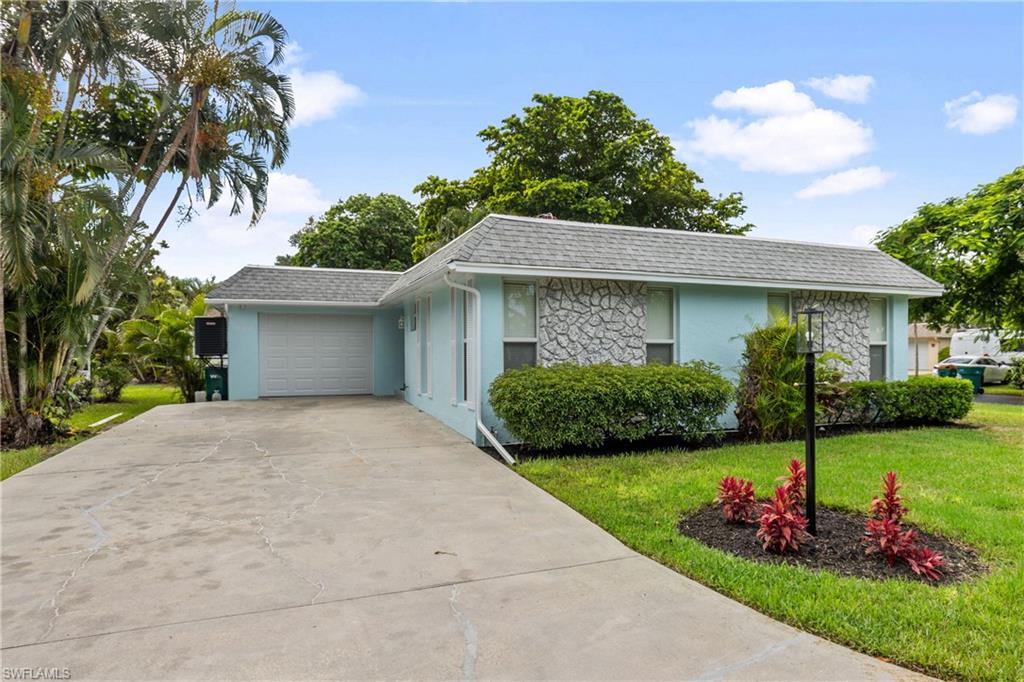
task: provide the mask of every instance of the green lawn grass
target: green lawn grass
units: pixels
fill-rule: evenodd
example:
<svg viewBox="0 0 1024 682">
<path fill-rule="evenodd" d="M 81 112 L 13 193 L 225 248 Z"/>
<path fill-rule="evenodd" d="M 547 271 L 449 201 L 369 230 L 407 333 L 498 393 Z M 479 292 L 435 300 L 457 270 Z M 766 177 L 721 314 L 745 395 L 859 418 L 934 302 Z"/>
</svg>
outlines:
<svg viewBox="0 0 1024 682">
<path fill-rule="evenodd" d="M 32 447 L 16 450 L 0 450 L 0 480 L 3 480 L 56 454 L 88 438 L 96 432 L 128 420 L 158 405 L 182 402 L 180 392 L 176 387 L 160 384 L 141 384 L 125 386 L 120 402 L 96 403 L 85 406 L 70 417 L 69 424 L 73 431 L 71 436 L 49 445 Z M 107 417 L 119 413 L 120 415 L 93 430 L 89 429 L 90 425 Z"/>
<path fill-rule="evenodd" d="M 1024 396 L 1024 389 L 1020 389 L 1008 384 L 1002 385 L 986 385 L 984 388 L 986 394 L 993 395 L 1003 395 Z"/>
<path fill-rule="evenodd" d="M 528 460 L 517 468 L 522 475 L 570 505 L 634 549 L 733 598 L 778 619 L 861 651 L 940 676 L 973 679 L 1024 679 L 1024 410 L 1015 406 L 977 403 L 962 427 L 925 428 L 861 433 L 819 440 L 817 489 L 820 504 L 866 512 L 872 496 L 879 493 L 881 475 L 890 469 L 899 472 L 911 511 L 908 521 L 976 547 L 992 572 L 973 581 L 940 587 L 902 580 L 880 581 L 840 576 L 829 572 L 746 561 L 679 535 L 674 528 L 680 514 L 712 502 L 718 480 L 728 473 L 753 480 L 759 495 L 769 495 L 789 458 L 803 458 L 802 442 L 736 445 L 687 452 L 675 451 L 604 457 Z"/>
</svg>

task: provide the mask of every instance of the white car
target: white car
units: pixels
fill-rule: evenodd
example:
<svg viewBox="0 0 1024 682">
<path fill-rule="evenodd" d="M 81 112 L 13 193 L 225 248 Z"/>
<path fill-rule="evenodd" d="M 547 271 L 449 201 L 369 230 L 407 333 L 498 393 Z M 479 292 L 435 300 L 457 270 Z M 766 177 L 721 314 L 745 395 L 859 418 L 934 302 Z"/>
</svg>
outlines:
<svg viewBox="0 0 1024 682">
<path fill-rule="evenodd" d="M 984 367 L 983 383 L 1005 383 L 1011 368 L 1010 365 L 1002 363 L 988 356 L 978 356 L 962 355 L 960 356 L 952 356 L 942 361 L 935 366 L 934 373 L 938 374 L 940 368 L 947 367 L 963 368 L 968 367 Z"/>
</svg>

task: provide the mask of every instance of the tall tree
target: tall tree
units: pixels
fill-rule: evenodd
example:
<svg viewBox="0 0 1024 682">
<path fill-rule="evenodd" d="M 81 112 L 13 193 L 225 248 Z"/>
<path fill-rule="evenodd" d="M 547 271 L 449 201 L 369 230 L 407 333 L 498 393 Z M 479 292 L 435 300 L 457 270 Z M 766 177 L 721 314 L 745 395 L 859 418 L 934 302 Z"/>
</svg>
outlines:
<svg viewBox="0 0 1024 682">
<path fill-rule="evenodd" d="M 879 248 L 943 284 L 947 291 L 940 297 L 913 300 L 911 314 L 917 319 L 936 325 L 966 326 L 1011 331 L 1024 331 L 1024 181 L 1024 165 L 990 183 L 981 185 L 963 197 L 923 205 L 912 218 L 883 232 L 876 241 Z"/>
<path fill-rule="evenodd" d="M 533 97 L 534 105 L 525 107 L 523 115 L 511 115 L 498 126 L 486 127 L 479 134 L 492 161 L 464 181 L 430 177 L 414 189 L 423 197 L 420 219 L 424 242 L 440 238 L 439 224 L 453 209 L 472 210 L 482 206 L 490 211 L 524 215 L 552 214 L 561 219 L 631 224 L 641 226 L 743 235 L 752 225 L 740 222 L 745 210 L 740 193 L 716 197 L 702 186 L 702 179 L 674 156 L 672 142 L 647 120 L 638 118 L 618 95 L 593 90 L 583 98 L 538 94 Z"/>
<path fill-rule="evenodd" d="M 219 13 L 217 4 L 197 0 L 122 2 L 40 0 L 0 4 L 2 76 L 2 232 L 0 236 L 0 397 L 7 443 L 15 429 L 21 441 L 32 440 L 46 420 L 43 416 L 75 366 L 73 359 L 89 356 L 124 294 L 146 286 L 144 274 L 156 239 L 191 180 L 199 197 L 213 202 L 226 192 L 233 198 L 232 213 L 251 205 L 253 222 L 259 219 L 265 204 L 268 168 L 282 164 L 288 149 L 287 126 L 294 107 L 288 79 L 277 72 L 287 38 L 282 25 L 267 13 L 235 10 Z M 140 216 L 161 181 L 170 177 L 178 188 L 156 226 L 145 224 Z"/>
<path fill-rule="evenodd" d="M 412 262 L 412 243 L 417 231 L 415 209 L 407 200 L 392 194 L 380 194 L 374 197 L 364 194 L 357 194 L 335 204 L 317 219 L 310 219 L 307 225 L 290 237 L 289 243 L 298 250 L 294 255 L 278 257 L 278 264 L 324 267 L 389 270 L 399 271 L 408 268 Z"/>
</svg>

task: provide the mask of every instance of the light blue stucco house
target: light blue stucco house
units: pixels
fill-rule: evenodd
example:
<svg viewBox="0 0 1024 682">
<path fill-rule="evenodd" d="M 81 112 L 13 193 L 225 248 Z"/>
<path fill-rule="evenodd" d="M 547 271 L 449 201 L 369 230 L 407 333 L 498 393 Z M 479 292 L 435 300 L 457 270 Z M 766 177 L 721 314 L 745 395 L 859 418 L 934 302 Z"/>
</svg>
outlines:
<svg viewBox="0 0 1024 682">
<path fill-rule="evenodd" d="M 906 378 L 908 298 L 940 295 L 941 285 L 876 249 L 510 216 L 492 215 L 404 273 L 249 265 L 216 287 L 206 299 L 228 316 L 229 395 L 232 400 L 292 396 L 354 394 L 397 395 L 479 444 L 492 431 L 500 441 L 508 438 L 486 399 L 489 385 L 505 369 L 529 364 L 682 362 L 697 359 L 714 362 L 733 380 L 743 351 L 740 335 L 768 319 L 770 307 L 791 312 L 810 304 L 826 311 L 827 347 L 849 358 L 848 378 Z"/>
</svg>

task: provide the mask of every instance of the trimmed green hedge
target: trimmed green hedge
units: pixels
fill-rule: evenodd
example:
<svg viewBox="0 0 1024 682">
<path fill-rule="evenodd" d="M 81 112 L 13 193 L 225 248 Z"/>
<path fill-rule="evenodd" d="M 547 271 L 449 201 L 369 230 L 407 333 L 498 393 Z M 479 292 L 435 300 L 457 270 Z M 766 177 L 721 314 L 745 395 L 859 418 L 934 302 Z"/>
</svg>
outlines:
<svg viewBox="0 0 1024 682">
<path fill-rule="evenodd" d="M 929 376 L 917 376 L 904 381 L 859 381 L 846 384 L 842 387 L 844 395 L 838 400 L 841 407 L 840 420 L 861 424 L 949 422 L 966 417 L 973 403 L 973 387 L 970 381 L 954 378 L 944 378 Z"/>
<path fill-rule="evenodd" d="M 491 384 L 489 394 L 492 407 L 514 437 L 538 449 L 553 450 L 568 447 L 598 447 L 608 441 L 634 441 L 658 435 L 682 435 L 702 437 L 718 428 L 718 418 L 727 409 L 734 392 L 732 385 L 718 374 L 718 368 L 710 363 L 693 362 L 680 365 L 613 366 L 608 364 L 586 365 L 565 364 L 549 367 L 534 367 L 506 371 Z"/>
</svg>

